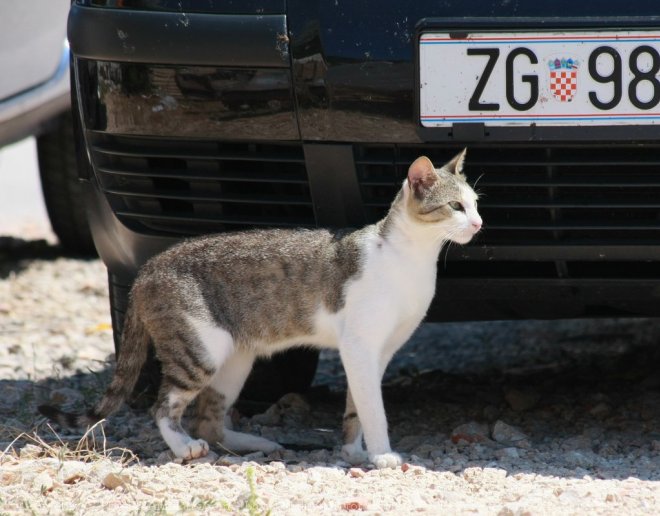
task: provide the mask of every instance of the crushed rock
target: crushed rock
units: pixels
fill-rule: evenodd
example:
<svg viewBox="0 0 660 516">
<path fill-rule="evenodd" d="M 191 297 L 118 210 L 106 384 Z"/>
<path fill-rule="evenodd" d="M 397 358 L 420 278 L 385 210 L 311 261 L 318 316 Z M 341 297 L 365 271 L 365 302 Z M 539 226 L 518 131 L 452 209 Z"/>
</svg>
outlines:
<svg viewBox="0 0 660 516">
<path fill-rule="evenodd" d="M 405 460 L 401 468 L 379 471 L 367 464 L 353 467 L 341 459 L 341 422 L 346 384 L 335 354 L 324 351 L 315 387 L 307 396 L 289 394 L 258 415 L 232 412 L 235 428 L 282 442 L 286 448 L 267 455 L 258 453 L 242 456 L 217 448 L 205 459 L 184 463 L 171 457 L 149 414 L 124 407 L 87 437 L 87 448 L 77 450 L 83 436 L 81 430 L 48 429 L 35 406 L 54 398 L 79 410 L 95 401 L 109 380 L 113 356 L 105 270 L 98 260 L 73 260 L 54 255 L 43 258 L 29 254 L 15 261 L 0 257 L 0 422 L 0 496 L 4 512 L 50 514 L 181 513 L 202 514 L 264 512 L 275 514 L 335 514 L 350 511 L 397 514 L 418 512 L 464 514 L 659 514 L 660 502 L 660 383 L 652 380 L 660 362 L 657 344 L 660 322 L 652 320 L 444 324 L 423 326 L 411 343 L 401 350 L 386 373 L 384 393 L 392 442 Z"/>
</svg>

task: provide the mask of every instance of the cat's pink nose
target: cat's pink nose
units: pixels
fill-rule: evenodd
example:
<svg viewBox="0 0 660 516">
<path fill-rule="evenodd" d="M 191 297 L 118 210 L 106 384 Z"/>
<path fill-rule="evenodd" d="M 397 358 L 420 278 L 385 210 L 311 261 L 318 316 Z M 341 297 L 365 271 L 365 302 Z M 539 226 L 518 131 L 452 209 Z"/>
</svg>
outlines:
<svg viewBox="0 0 660 516">
<path fill-rule="evenodd" d="M 482 220 L 480 219 L 476 219 L 478 220 L 472 220 L 471 224 L 474 231 L 477 232 L 481 229 L 482 225 Z"/>
</svg>

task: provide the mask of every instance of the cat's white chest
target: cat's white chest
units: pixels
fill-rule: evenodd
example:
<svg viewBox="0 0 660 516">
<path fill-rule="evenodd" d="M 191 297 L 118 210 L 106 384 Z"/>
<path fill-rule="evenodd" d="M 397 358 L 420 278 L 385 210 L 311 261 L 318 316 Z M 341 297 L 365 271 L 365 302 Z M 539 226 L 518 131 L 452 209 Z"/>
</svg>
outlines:
<svg viewBox="0 0 660 516">
<path fill-rule="evenodd" d="M 383 324 L 388 325 L 395 320 L 398 325 L 417 325 L 425 315 L 435 293 L 437 256 L 430 253 L 418 253 L 411 249 L 398 249 L 376 240 L 368 244 L 365 250 L 365 259 L 362 273 L 346 291 L 349 304 L 362 303 L 364 311 L 371 309 L 371 317 L 377 320 L 381 319 Z"/>
<path fill-rule="evenodd" d="M 399 305 L 398 309 L 403 318 L 412 318 L 418 321 L 426 314 L 435 292 L 437 267 L 435 258 L 430 260 L 425 259 L 413 260 L 404 256 L 384 257 L 387 264 L 386 272 L 387 278 L 384 283 L 390 290 L 392 300 Z"/>
</svg>

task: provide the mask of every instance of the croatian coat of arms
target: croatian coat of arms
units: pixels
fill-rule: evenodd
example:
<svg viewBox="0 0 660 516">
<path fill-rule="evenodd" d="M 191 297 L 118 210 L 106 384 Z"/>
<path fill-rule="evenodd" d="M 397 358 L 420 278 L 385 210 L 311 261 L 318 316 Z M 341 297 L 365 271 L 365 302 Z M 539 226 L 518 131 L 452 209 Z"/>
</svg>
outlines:
<svg viewBox="0 0 660 516">
<path fill-rule="evenodd" d="M 550 71 L 550 89 L 554 97 L 561 102 L 571 102 L 577 90 L 577 84 L 578 68 L 579 62 L 571 58 L 555 58 L 549 60 L 548 64 Z"/>
</svg>

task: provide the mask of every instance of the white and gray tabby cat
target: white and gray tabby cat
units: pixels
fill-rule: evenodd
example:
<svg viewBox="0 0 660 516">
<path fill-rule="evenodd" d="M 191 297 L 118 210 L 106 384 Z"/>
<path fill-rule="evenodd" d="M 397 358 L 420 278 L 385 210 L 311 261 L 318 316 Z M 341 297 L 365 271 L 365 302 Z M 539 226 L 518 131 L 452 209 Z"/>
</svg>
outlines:
<svg viewBox="0 0 660 516">
<path fill-rule="evenodd" d="M 103 399 L 85 415 L 68 414 L 48 405 L 39 407 L 43 414 L 67 426 L 89 425 L 116 411 L 131 392 L 146 357 L 150 338 L 161 362 L 163 377 L 154 417 L 165 441 L 176 455 L 188 460 L 206 455 L 212 442 L 231 450 L 271 452 L 281 447 L 275 442 L 225 428 L 225 414 L 237 398 L 256 358 L 301 345 L 339 349 L 349 386 L 343 424 L 344 436 L 343 456 L 352 463 L 369 461 L 379 468 L 401 465 L 401 458 L 391 450 L 380 384 L 386 365 L 423 319 L 435 292 L 437 258 L 444 242 L 468 243 L 483 225 L 477 209 L 477 196 L 462 174 L 466 150 L 437 171 L 427 157 L 419 157 L 410 167 L 406 178 L 385 219 L 353 232 L 333 232 L 326 230 L 267 230 L 199 237 L 179 244 L 150 260 L 141 270 L 132 288 L 116 371 Z M 197 397 L 193 439 L 180 425 L 184 409 Z"/>
</svg>

